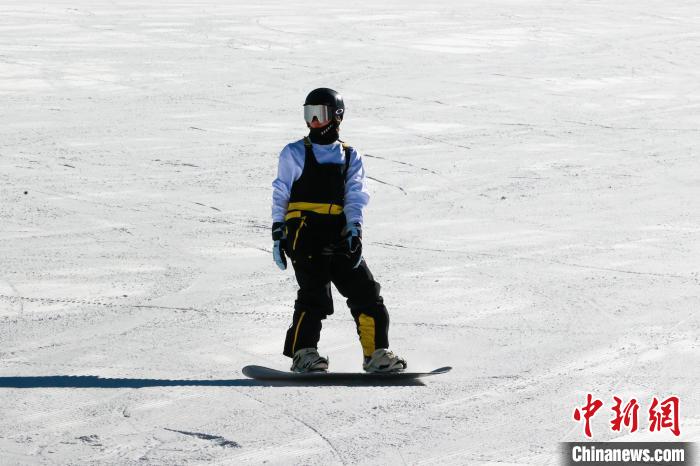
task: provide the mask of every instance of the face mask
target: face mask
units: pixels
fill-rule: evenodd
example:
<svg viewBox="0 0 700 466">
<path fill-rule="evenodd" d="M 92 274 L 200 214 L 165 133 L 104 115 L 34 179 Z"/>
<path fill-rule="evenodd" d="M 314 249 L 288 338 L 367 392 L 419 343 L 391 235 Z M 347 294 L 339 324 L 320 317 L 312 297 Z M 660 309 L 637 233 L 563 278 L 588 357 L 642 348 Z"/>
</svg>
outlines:
<svg viewBox="0 0 700 466">
<path fill-rule="evenodd" d="M 318 144 L 325 145 L 330 144 L 338 140 L 339 136 L 339 122 L 334 119 L 330 124 L 321 128 L 309 128 L 309 137 L 312 142 Z"/>
</svg>

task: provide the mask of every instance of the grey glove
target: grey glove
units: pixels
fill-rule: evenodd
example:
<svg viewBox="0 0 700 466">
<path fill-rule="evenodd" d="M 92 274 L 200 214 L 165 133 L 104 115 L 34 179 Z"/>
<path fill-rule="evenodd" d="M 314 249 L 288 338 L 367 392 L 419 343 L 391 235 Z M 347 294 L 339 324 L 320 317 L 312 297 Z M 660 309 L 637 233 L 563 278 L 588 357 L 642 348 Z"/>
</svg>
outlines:
<svg viewBox="0 0 700 466">
<path fill-rule="evenodd" d="M 281 270 L 286 270 L 287 266 L 287 262 L 285 254 L 287 236 L 284 222 L 274 222 L 272 226 L 272 230 L 273 248 L 272 252 L 274 261 Z"/>
<path fill-rule="evenodd" d="M 345 226 L 343 230 L 343 235 L 347 245 L 347 254 L 350 260 L 353 265 L 353 269 L 355 269 L 360 265 L 362 258 L 362 228 L 360 223 L 353 223 Z"/>
</svg>

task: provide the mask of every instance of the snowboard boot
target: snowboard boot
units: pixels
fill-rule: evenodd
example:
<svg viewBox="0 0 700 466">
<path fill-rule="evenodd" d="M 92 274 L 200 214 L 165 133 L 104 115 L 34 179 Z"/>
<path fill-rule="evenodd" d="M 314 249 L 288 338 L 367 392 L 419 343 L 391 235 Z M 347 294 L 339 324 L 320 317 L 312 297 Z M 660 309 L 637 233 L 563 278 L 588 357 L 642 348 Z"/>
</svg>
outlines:
<svg viewBox="0 0 700 466">
<path fill-rule="evenodd" d="M 407 367 L 407 362 L 402 358 L 396 355 L 388 349 L 381 348 L 374 351 L 371 357 L 365 357 L 363 368 L 366 372 L 373 373 L 399 372 L 404 371 Z"/>
<path fill-rule="evenodd" d="M 299 373 L 310 372 L 326 372 L 328 369 L 328 359 L 324 357 L 320 356 L 316 348 L 304 348 L 294 352 L 293 363 L 290 369 L 291 371 Z"/>
</svg>

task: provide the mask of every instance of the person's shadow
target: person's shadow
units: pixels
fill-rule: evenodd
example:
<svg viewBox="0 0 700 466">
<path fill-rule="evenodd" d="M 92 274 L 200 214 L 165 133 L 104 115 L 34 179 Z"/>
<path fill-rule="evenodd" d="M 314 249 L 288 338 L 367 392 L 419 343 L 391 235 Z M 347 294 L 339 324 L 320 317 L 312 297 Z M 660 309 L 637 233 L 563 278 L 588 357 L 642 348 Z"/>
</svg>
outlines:
<svg viewBox="0 0 700 466">
<path fill-rule="evenodd" d="M 0 377 L 0 388 L 18 388 L 22 389 L 43 388 L 100 388 L 111 389 L 186 386 L 211 387 L 261 387 L 340 386 L 425 386 L 418 380 L 379 380 L 375 379 L 354 381 L 340 381 L 330 380 L 326 381 L 312 380 L 290 381 L 260 381 L 246 378 L 238 379 L 205 379 L 201 380 L 183 379 L 153 379 L 131 378 L 104 378 L 96 376 L 79 376 L 54 375 L 50 376 L 34 376 Z"/>
</svg>

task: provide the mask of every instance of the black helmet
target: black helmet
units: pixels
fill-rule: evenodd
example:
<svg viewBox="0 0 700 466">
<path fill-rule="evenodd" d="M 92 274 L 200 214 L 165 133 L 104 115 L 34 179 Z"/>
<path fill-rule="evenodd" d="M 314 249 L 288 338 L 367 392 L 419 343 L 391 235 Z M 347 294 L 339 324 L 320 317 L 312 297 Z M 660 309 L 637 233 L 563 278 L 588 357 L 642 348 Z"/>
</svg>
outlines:
<svg viewBox="0 0 700 466">
<path fill-rule="evenodd" d="M 345 108 L 343 99 L 341 95 L 333 89 L 325 88 L 319 88 L 310 92 L 307 96 L 305 100 L 304 106 L 324 106 L 328 107 L 328 113 L 334 117 L 338 121 L 342 121 Z M 312 116 L 310 117 L 305 116 L 308 122 L 310 122 L 313 116 L 318 116 L 313 114 L 313 112 L 307 112 Z"/>
</svg>

